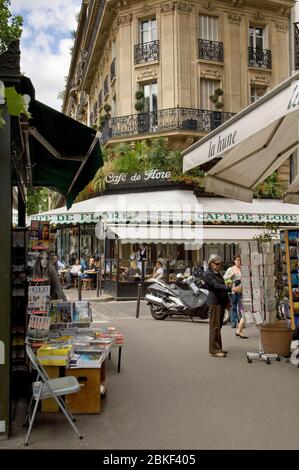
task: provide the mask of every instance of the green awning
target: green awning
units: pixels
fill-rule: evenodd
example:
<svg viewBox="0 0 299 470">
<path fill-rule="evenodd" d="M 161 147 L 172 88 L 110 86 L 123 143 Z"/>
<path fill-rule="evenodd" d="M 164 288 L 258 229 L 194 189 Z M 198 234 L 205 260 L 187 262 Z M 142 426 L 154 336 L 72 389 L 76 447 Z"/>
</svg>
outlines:
<svg viewBox="0 0 299 470">
<path fill-rule="evenodd" d="M 31 170 L 31 184 L 35 186 L 51 188 L 63 195 L 66 199 L 67 208 L 71 207 L 73 201 L 92 179 L 99 168 L 103 163 L 99 141 L 96 137 L 96 131 L 80 123 L 32 98 L 29 108 L 32 118 L 29 122 L 29 128 L 24 128 L 25 140 L 28 144 L 27 155 L 27 169 Z"/>
</svg>

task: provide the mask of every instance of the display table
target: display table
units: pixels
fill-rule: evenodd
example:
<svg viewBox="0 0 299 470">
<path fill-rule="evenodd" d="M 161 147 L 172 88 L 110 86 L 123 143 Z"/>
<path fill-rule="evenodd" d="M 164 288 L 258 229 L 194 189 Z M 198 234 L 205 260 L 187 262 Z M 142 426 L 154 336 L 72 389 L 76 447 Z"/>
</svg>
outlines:
<svg viewBox="0 0 299 470">
<path fill-rule="evenodd" d="M 43 412 L 52 413 L 56 413 L 59 411 L 59 407 L 57 403 L 53 398 L 48 398 L 50 399 L 45 399 L 41 401 L 41 411 Z M 43 366 L 46 372 L 50 379 L 60 377 L 60 366 Z"/>
<path fill-rule="evenodd" d="M 75 376 L 80 384 L 81 391 L 75 394 L 69 395 L 66 396 L 66 404 L 71 413 L 76 414 L 96 414 L 101 412 L 101 384 L 105 384 L 105 363 L 104 361 L 101 368 L 87 368 L 65 369 L 65 376 Z"/>
</svg>

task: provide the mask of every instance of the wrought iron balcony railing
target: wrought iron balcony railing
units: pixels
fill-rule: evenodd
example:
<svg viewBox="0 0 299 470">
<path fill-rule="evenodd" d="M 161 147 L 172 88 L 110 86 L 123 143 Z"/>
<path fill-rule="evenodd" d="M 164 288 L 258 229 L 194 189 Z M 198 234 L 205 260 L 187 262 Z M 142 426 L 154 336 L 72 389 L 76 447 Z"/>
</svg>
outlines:
<svg viewBox="0 0 299 470">
<path fill-rule="evenodd" d="M 248 47 L 248 65 L 252 67 L 257 67 L 261 68 L 270 69 L 272 68 L 272 60 L 271 51 L 267 49 L 263 49 Z"/>
<path fill-rule="evenodd" d="M 223 62 L 224 60 L 224 53 L 223 44 L 222 42 L 214 41 L 203 39 L 198 39 L 198 55 L 199 59 L 202 59 Z"/>
<path fill-rule="evenodd" d="M 114 58 L 111 63 L 110 68 L 110 82 L 114 82 L 113 81 L 116 77 L 116 58 Z"/>
<path fill-rule="evenodd" d="M 298 70 L 299 68 L 299 22 L 295 22 L 297 23 L 294 23 L 294 59 L 295 69 Z"/>
<path fill-rule="evenodd" d="M 135 45 L 134 48 L 134 61 L 135 65 L 137 64 L 144 63 L 152 61 L 155 61 L 159 60 L 159 40 L 155 40 L 155 41 L 148 42 L 140 44 Z"/>
<path fill-rule="evenodd" d="M 209 132 L 219 126 L 224 122 L 231 118 L 235 113 L 224 112 L 199 109 L 177 107 L 150 112 L 110 118 L 105 124 L 102 134 L 102 139 L 104 143 L 111 138 L 130 136 L 141 134 L 165 132 L 175 130 L 198 131 L 204 131 Z"/>
</svg>

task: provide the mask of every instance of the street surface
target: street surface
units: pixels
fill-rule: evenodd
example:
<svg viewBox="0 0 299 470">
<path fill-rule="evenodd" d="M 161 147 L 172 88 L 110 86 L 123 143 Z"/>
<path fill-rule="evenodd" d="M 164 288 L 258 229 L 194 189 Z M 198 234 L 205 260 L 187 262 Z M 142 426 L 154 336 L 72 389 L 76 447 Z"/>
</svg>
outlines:
<svg viewBox="0 0 299 470">
<path fill-rule="evenodd" d="M 77 423 L 84 437 L 82 441 L 78 440 L 62 415 L 39 414 L 31 435 L 30 449 L 46 448 L 95 449 L 298 449 L 298 426 L 296 415 L 298 404 L 298 388 L 299 370 L 285 361 L 275 362 L 268 366 L 263 362 L 246 363 L 245 351 L 255 351 L 258 343 L 258 332 L 255 326 L 248 327 L 245 331 L 250 340 L 237 339 L 229 324 L 223 328 L 223 347 L 228 350 L 228 358 L 211 358 L 208 353 L 208 333 L 209 327 L 208 322 L 173 319 L 157 321 L 151 317 L 147 306 L 142 301 L 139 320 L 135 318 L 136 302 L 112 302 L 93 303 L 94 320 L 113 325 L 124 334 L 125 342 L 122 357 L 121 372 L 117 373 L 117 349 L 112 350 L 112 357 L 107 366 L 108 390 L 101 415 L 83 415 L 77 417 Z M 25 429 L 15 424 L 11 440 L 0 442 L 0 448 L 23 448 Z M 17 410 L 18 422 L 22 422 L 24 411 L 20 405 Z"/>
</svg>

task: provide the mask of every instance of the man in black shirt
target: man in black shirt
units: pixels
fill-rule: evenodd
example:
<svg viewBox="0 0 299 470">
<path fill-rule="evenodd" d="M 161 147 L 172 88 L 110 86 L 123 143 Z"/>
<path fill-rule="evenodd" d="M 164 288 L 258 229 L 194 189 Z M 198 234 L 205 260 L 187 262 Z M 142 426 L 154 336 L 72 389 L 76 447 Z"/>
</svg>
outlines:
<svg viewBox="0 0 299 470">
<path fill-rule="evenodd" d="M 226 357 L 227 351 L 223 351 L 222 346 L 221 331 L 225 308 L 230 304 L 228 294 L 231 290 L 231 288 L 227 286 L 221 273 L 222 259 L 217 255 L 215 254 L 210 256 L 208 263 L 208 268 L 204 275 L 205 284 L 209 291 L 207 302 L 209 306 L 210 323 L 209 338 L 209 351 L 212 356 L 217 357 Z"/>
</svg>

